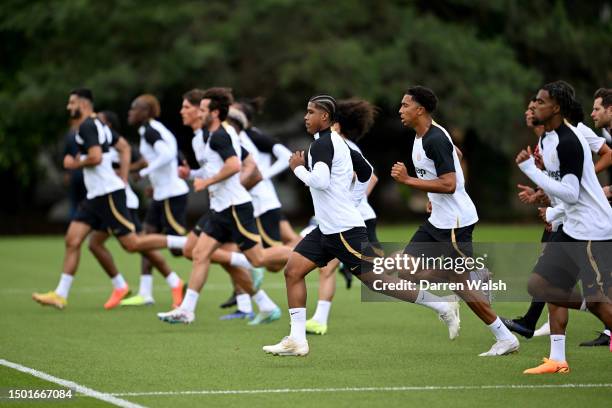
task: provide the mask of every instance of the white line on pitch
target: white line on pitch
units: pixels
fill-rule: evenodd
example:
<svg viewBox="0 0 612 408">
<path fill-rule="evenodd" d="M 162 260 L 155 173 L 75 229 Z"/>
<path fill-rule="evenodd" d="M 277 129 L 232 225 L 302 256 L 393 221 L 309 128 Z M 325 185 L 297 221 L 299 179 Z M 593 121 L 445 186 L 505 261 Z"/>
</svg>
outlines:
<svg viewBox="0 0 612 408">
<path fill-rule="evenodd" d="M 612 388 L 612 384 L 545 384 L 541 385 L 519 384 L 507 384 L 505 385 L 482 385 L 472 386 L 468 385 L 446 386 L 407 386 L 385 387 L 357 387 L 335 388 L 306 388 L 264 389 L 242 390 L 203 390 L 181 391 L 163 391 L 113 393 L 110 395 L 126 397 L 155 396 L 200 395 L 219 395 L 252 394 L 273 394 L 296 393 L 315 393 L 356 392 L 391 392 L 414 391 L 473 390 L 506 389 L 560 389 L 567 388 L 571 389 L 580 388 Z"/>
<path fill-rule="evenodd" d="M 126 408 L 145 408 L 144 406 L 121 399 L 114 395 L 100 392 L 76 383 L 68 380 L 62 379 L 40 371 L 18 364 L 2 359 L 0 359 L 0 365 L 11 368 L 16 370 L 62 386 L 89 397 L 104 401 L 113 405 Z"/>
</svg>

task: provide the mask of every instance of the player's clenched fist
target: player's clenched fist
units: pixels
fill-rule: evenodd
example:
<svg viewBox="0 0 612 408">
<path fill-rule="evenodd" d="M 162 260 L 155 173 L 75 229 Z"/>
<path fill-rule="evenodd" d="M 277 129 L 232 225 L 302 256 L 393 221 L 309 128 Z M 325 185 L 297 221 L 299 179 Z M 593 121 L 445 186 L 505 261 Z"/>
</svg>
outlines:
<svg viewBox="0 0 612 408">
<path fill-rule="evenodd" d="M 392 178 L 398 182 L 406 184 L 406 183 L 410 177 L 408 174 L 406 167 L 403 163 L 399 162 L 396 162 L 393 166 L 391 170 L 391 174 Z"/>
</svg>

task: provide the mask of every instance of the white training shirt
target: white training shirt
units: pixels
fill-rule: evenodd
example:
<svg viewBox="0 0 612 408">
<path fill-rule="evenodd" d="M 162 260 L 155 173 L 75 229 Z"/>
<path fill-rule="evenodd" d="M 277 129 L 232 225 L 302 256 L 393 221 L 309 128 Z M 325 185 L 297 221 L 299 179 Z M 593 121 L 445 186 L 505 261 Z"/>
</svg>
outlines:
<svg viewBox="0 0 612 408">
<path fill-rule="evenodd" d="M 449 229 L 465 227 L 474 224 L 479 220 L 474 204 L 465 189 L 464 175 L 452 140 L 448 132 L 433 120 L 430 129 L 421 137 L 415 137 L 412 153 L 412 159 L 418 179 L 433 180 L 444 174 L 454 172 L 456 176 L 456 185 L 455 192 L 451 194 L 435 193 L 427 193 L 432 209 L 431 215 L 428 220 L 435 227 L 439 229 Z"/>
<path fill-rule="evenodd" d="M 359 203 L 357 207 L 362 217 L 365 221 L 373 219 L 376 219 L 376 214 L 374 210 L 371 206 L 368 201 L 367 192 L 367 186 L 365 193 Z M 363 155 L 363 153 L 359 147 L 352 141 L 348 139 L 345 139 L 346 143 L 351 149 L 356 151 Z"/>
<path fill-rule="evenodd" d="M 314 135 L 315 141 L 310 145 L 306 159 L 306 167 L 298 166 L 294 171 L 295 175 L 309 187 L 312 197 L 315 215 L 322 233 L 326 235 L 338 233 L 357 227 L 365 227 L 364 221 L 351 198 L 351 187 L 354 172 L 351 151 L 342 137 L 328 128 Z"/>
<path fill-rule="evenodd" d="M 248 191 L 253 198 L 254 216 L 257 217 L 271 210 L 281 208 L 281 204 L 273 184 L 270 178 L 264 178 Z M 256 163 L 261 174 L 263 175 L 266 169 L 270 167 L 270 155 L 260 152 L 255 144 L 245 131 L 241 131 L 239 135 L 240 143 L 251 155 Z M 287 165 L 288 168 L 288 160 Z"/>
<path fill-rule="evenodd" d="M 171 197 L 187 194 L 189 190 L 187 183 L 178 176 L 178 149 L 175 136 L 160 122 L 155 120 L 151 120 L 139 128 L 140 140 L 139 151 L 148 163 L 148 166 L 140 171 L 141 176 L 148 176 L 153 188 L 153 199 L 157 201 L 161 201 Z"/>
<path fill-rule="evenodd" d="M 565 206 L 562 200 L 554 196 L 549 198 L 551 202 L 551 206 L 547 210 L 546 216 L 547 220 L 551 225 L 553 231 L 557 231 L 559 226 L 563 224 L 565 220 Z M 604 138 L 597 135 L 592 129 L 580 122 L 576 127 L 584 137 L 590 149 L 593 153 L 597 154 L 605 142 Z M 561 181 L 559 173 L 554 171 L 549 174 L 546 170 L 545 173 L 557 181 Z"/>
<path fill-rule="evenodd" d="M 139 207 L 139 198 L 128 183 L 125 187 L 126 191 L 126 205 L 128 209 L 133 209 L 137 210 Z M 119 153 L 113 146 L 108 150 L 110 150 L 111 159 L 113 164 L 120 164 L 120 159 Z M 134 154 L 134 150 L 132 150 L 132 162 L 134 162 Z"/>
<path fill-rule="evenodd" d="M 238 136 L 233 128 L 229 125 L 223 123 L 219 128 L 211 134 L 207 131 L 197 132 L 192 143 L 198 161 L 202 167 L 195 171 L 195 177 L 208 178 L 213 176 L 219 172 L 228 158 L 233 156 L 242 157 L 242 150 Z M 210 202 L 210 208 L 216 212 L 220 212 L 233 205 L 243 204 L 251 201 L 251 197 L 249 193 L 240 182 L 240 174 L 239 172 L 224 180 L 208 187 Z"/>
<path fill-rule="evenodd" d="M 540 140 L 540 150 L 548 176 L 544 175 L 535 165 L 533 157 L 521 163 L 518 167 L 551 198 L 555 197 L 564 203 L 565 210 L 565 217 L 563 221 L 563 231 L 572 238 L 579 240 L 607 240 L 612 239 L 612 209 L 609 204 L 595 174 L 591 151 L 586 140 L 580 131 L 566 121 L 556 129 L 545 133 Z"/>
<path fill-rule="evenodd" d="M 79 127 L 75 139 L 79 149 L 81 161 L 87 157 L 89 148 L 96 146 L 100 146 L 102 150 L 102 160 L 99 165 L 83 167 L 84 182 L 87 192 L 87 199 L 92 199 L 125 188 L 125 184 L 112 168 L 112 159 L 109 148 L 117 143 L 119 136 L 96 117 L 89 117 L 83 121 Z"/>
</svg>

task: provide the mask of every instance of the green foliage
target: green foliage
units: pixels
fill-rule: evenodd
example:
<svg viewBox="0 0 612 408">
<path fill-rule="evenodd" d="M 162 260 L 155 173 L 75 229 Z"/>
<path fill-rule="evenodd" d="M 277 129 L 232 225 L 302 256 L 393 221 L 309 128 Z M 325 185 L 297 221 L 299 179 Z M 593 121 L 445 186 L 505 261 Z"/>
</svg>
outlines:
<svg viewBox="0 0 612 408">
<path fill-rule="evenodd" d="M 341 97 L 362 96 L 394 111 L 406 87 L 417 82 L 431 87 L 440 95 L 441 103 L 438 117 L 447 127 L 474 128 L 490 143 L 508 153 L 514 151 L 513 139 L 526 99 L 542 80 L 562 77 L 575 84 L 585 100 L 595 88 L 610 80 L 609 54 L 612 38 L 610 24 L 591 24 L 583 12 L 574 21 L 565 2 L 538 1 L 519 7 L 512 0 L 494 2 L 455 0 L 427 3 L 396 0 L 384 2 L 269 0 L 247 1 L 182 1 L 178 2 L 131 0 L 101 2 L 90 0 L 58 0 L 22 1 L 13 0 L 0 3 L 0 54 L 4 65 L 0 75 L 0 172 L 9 169 L 25 184 L 32 182 L 35 174 L 32 153 L 54 141 L 66 124 L 65 105 L 68 89 L 83 85 L 93 88 L 98 106 L 125 109 L 133 97 L 142 92 L 153 92 L 161 98 L 175 97 L 192 86 L 230 85 L 241 95 L 264 95 L 269 101 L 267 110 L 278 119 L 302 110 L 305 101 L 312 93 L 325 91 Z M 591 5 L 588 9 L 591 15 L 599 10 Z"/>
</svg>

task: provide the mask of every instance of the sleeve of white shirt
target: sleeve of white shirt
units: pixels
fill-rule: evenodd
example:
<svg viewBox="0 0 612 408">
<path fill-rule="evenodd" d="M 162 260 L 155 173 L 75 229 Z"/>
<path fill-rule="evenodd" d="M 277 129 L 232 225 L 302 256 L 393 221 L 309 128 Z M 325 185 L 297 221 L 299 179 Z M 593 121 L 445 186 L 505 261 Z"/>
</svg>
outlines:
<svg viewBox="0 0 612 408">
<path fill-rule="evenodd" d="M 323 190 L 329 187 L 330 183 L 330 170 L 326 163 L 322 162 L 317 162 L 314 166 L 312 171 L 309 172 L 304 166 L 299 166 L 294 170 L 294 174 L 302 181 L 308 186 L 316 189 Z"/>
<path fill-rule="evenodd" d="M 207 173 L 205 168 L 203 167 L 201 167 L 201 168 L 193 170 L 190 170 L 189 176 L 189 180 L 192 180 L 196 178 L 204 179 L 207 178 Z"/>
<path fill-rule="evenodd" d="M 546 175 L 536 167 L 533 157 L 530 157 L 529 159 L 519 164 L 519 167 L 522 172 L 550 196 L 554 196 L 569 204 L 575 204 L 578 200 L 580 186 L 578 177 L 572 173 L 568 173 L 562 176 L 561 181 L 558 181 Z"/>
<path fill-rule="evenodd" d="M 262 178 L 268 179 L 273 177 L 281 173 L 286 170 L 289 166 L 288 162 L 291 155 L 291 151 L 286 147 L 279 143 L 278 143 L 273 146 L 272 150 L 273 154 L 276 158 L 276 161 L 268 168 L 262 173 Z"/>
<path fill-rule="evenodd" d="M 156 158 L 151 162 L 149 163 L 147 167 L 143 169 L 139 172 L 140 176 L 144 177 L 159 168 L 167 164 L 176 159 L 172 151 L 168 146 L 167 143 L 162 140 L 157 140 L 154 145 L 154 149 L 157 154 Z"/>
<path fill-rule="evenodd" d="M 552 223 L 557 220 L 561 218 L 565 214 L 565 210 L 563 205 L 561 204 L 554 207 L 548 207 L 546 210 L 546 220 L 548 223 Z"/>
<path fill-rule="evenodd" d="M 598 153 L 601 148 L 605 142 L 604 138 L 599 136 L 589 127 L 580 122 L 577 127 L 577 128 L 585 138 L 589 145 L 590 150 L 594 153 Z"/>
</svg>

